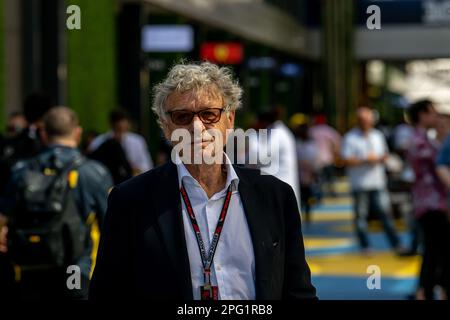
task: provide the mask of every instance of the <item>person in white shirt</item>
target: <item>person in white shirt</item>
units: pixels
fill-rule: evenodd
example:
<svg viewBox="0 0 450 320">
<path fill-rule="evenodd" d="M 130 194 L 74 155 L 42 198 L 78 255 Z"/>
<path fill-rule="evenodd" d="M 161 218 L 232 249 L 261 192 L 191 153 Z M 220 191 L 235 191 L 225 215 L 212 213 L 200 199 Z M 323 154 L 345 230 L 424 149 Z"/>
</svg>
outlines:
<svg viewBox="0 0 450 320">
<path fill-rule="evenodd" d="M 261 134 L 250 136 L 249 150 L 249 154 L 257 155 L 259 162 L 258 167 L 266 174 L 272 175 L 289 184 L 294 191 L 299 207 L 301 202 L 300 195 L 299 177 L 297 151 L 295 136 L 281 119 L 281 113 L 279 106 L 270 111 L 260 115 L 260 123 L 267 131 L 267 143 Z"/>
<path fill-rule="evenodd" d="M 347 174 L 349 178 L 354 200 L 354 218 L 356 231 L 362 251 L 365 253 L 369 252 L 368 224 L 367 219 L 369 211 L 372 208 L 377 212 L 389 240 L 390 245 L 400 253 L 401 249 L 391 216 L 390 201 L 387 189 L 387 180 L 384 163 L 386 160 L 389 152 L 386 142 L 382 133 L 374 128 L 374 117 L 373 112 L 369 107 L 361 106 L 357 110 L 358 127 L 351 130 L 344 136 L 344 140 L 341 152 L 345 164 L 347 168 Z"/>
<path fill-rule="evenodd" d="M 183 183 L 187 190 L 192 207 L 196 215 L 201 234 L 205 236 L 204 240 L 206 248 L 210 247 L 214 232 L 224 200 L 227 194 L 227 190 L 231 185 L 232 195 L 228 210 L 234 214 L 227 215 L 224 231 L 220 238 L 221 245 L 214 257 L 214 268 L 211 273 L 212 282 L 217 283 L 220 290 L 217 297 L 222 300 L 239 299 L 255 299 L 255 293 L 254 279 L 255 273 L 255 261 L 249 229 L 238 189 L 239 178 L 225 153 L 224 155 L 227 174 L 225 186 L 222 190 L 209 197 L 198 181 L 191 175 L 185 165 L 180 162 L 177 166 L 179 185 L 180 189 Z M 186 240 L 192 278 L 194 299 L 200 300 L 200 293 L 198 289 L 203 284 L 202 261 L 195 236 L 191 229 L 191 223 L 185 206 L 183 206 L 183 216 L 184 232 Z"/>
<path fill-rule="evenodd" d="M 334 128 L 327 124 L 326 116 L 322 115 L 318 115 L 314 119 L 315 123 L 311 128 L 310 132 L 311 136 L 317 145 L 318 151 L 318 159 L 317 163 L 318 169 L 319 181 L 321 185 L 319 198 L 322 198 L 322 193 L 327 193 L 335 198 L 336 194 L 334 185 L 335 179 L 335 164 L 336 156 L 340 151 L 341 138 L 338 132 Z"/>
<path fill-rule="evenodd" d="M 134 175 L 136 175 L 149 170 L 153 168 L 153 162 L 148 150 L 148 149 L 145 139 L 140 135 L 136 133 L 130 132 L 130 123 L 127 115 L 124 111 L 118 110 L 110 113 L 110 119 L 111 131 L 107 132 L 96 137 L 88 147 L 88 152 L 93 152 L 108 139 L 115 138 L 120 141 L 121 144 Z"/>
<path fill-rule="evenodd" d="M 298 177 L 299 177 L 298 169 L 297 152 L 296 144 L 294 135 L 290 130 L 281 120 L 277 120 L 270 126 L 271 132 L 271 143 L 279 147 L 278 160 L 274 159 L 271 161 L 277 162 L 279 166 L 279 171 L 274 175 L 281 180 L 289 184 L 293 189 L 297 199 L 297 202 L 300 203 L 300 190 Z"/>
<path fill-rule="evenodd" d="M 294 192 L 288 184 L 270 175 L 264 175 L 258 170 L 233 165 L 223 150 L 233 128 L 236 111 L 241 105 L 242 89 L 233 78 L 230 69 L 205 62 L 195 64 L 179 64 L 173 67 L 164 81 L 156 86 L 153 107 L 165 136 L 173 145 L 171 161 L 116 186 L 111 192 L 96 265 L 90 288 L 90 299 L 124 298 L 205 300 L 234 299 L 244 300 L 265 299 L 317 299 L 315 289 L 311 282 L 310 271 L 305 258 L 301 222 Z M 207 160 L 211 156 L 216 157 L 212 163 Z"/>
<path fill-rule="evenodd" d="M 294 130 L 297 140 L 296 142 L 299 172 L 299 176 L 301 199 L 301 205 L 302 213 L 304 213 L 305 221 L 308 225 L 311 221 L 311 202 L 316 196 L 314 188 L 317 182 L 317 175 L 320 167 L 319 160 L 319 148 L 316 141 L 310 136 L 310 129 L 307 123 L 304 123 L 297 126 Z"/>
</svg>

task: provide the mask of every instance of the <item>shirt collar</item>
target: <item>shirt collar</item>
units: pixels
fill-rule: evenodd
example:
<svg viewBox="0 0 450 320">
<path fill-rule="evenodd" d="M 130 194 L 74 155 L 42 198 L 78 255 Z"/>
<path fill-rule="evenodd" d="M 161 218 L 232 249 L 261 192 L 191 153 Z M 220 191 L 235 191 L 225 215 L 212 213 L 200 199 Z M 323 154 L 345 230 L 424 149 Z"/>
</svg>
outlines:
<svg viewBox="0 0 450 320">
<path fill-rule="evenodd" d="M 361 136 L 364 136 L 364 132 L 360 127 L 356 127 L 357 130 L 357 134 Z M 371 135 L 374 132 L 375 128 L 370 128 L 368 132 L 367 131 L 367 136 Z"/>
<path fill-rule="evenodd" d="M 232 183 L 232 191 L 237 191 L 239 180 L 239 178 L 233 167 L 229 158 L 224 151 L 225 166 L 227 171 L 227 176 L 226 180 L 225 189 L 227 189 Z M 197 180 L 195 180 L 184 165 L 179 157 L 179 155 L 175 155 L 176 159 L 176 164 L 178 175 L 179 188 L 181 188 L 182 181 L 192 181 L 195 185 L 200 186 Z"/>
</svg>

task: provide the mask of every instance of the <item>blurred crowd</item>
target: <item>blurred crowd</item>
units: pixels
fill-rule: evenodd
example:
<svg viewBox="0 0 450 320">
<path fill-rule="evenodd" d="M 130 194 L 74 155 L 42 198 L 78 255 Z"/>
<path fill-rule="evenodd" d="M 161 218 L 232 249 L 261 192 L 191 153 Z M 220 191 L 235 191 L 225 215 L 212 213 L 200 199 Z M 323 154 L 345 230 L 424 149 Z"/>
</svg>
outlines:
<svg viewBox="0 0 450 320">
<path fill-rule="evenodd" d="M 353 200 L 353 217 L 355 234 L 362 254 L 369 257 L 373 254 L 369 234 L 369 221 L 379 220 L 394 253 L 400 257 L 422 255 L 422 261 L 417 290 L 411 297 L 415 299 L 446 299 L 449 286 L 450 254 L 449 192 L 450 188 L 450 124 L 448 115 L 437 113 L 432 101 L 422 100 L 411 104 L 404 114 L 404 119 L 393 126 L 388 126 L 379 121 L 379 114 L 368 106 L 357 107 L 355 118 L 357 125 L 342 136 L 328 123 L 325 114 L 293 114 L 285 123 L 282 108 L 278 107 L 259 116 L 252 128 L 269 130 L 269 142 L 279 151 L 269 164 L 259 164 L 260 169 L 276 176 L 290 185 L 296 192 L 304 223 L 307 227 L 314 220 L 311 216 L 313 206 L 319 204 L 325 196 L 335 198 L 346 193 L 337 191 L 336 177 L 346 177 L 350 186 L 350 194 Z M 253 138 L 244 157 L 267 148 L 264 139 Z M 401 223 L 407 224 L 410 234 L 408 243 L 402 243 L 397 226 Z M 271 170 L 274 165 L 280 166 L 278 171 Z"/>
<path fill-rule="evenodd" d="M 108 194 L 113 186 L 154 167 L 145 139 L 140 135 L 131 131 L 131 122 L 126 112 L 120 109 L 112 111 L 109 117 L 110 131 L 100 134 L 91 131 L 84 134 L 75 112 L 68 107 L 54 106 L 49 96 L 36 93 L 26 97 L 22 111 L 9 115 L 5 136 L 0 139 L 0 296 L 34 299 L 43 297 L 83 299 L 87 297 L 89 280 L 94 266 L 99 234 L 106 210 Z M 67 290 L 67 268 L 70 264 L 77 266 L 79 274 L 79 286 L 83 290 Z"/>
<path fill-rule="evenodd" d="M 368 228 L 370 220 L 377 219 L 381 222 L 390 245 L 398 256 L 422 255 L 422 265 L 415 299 L 445 299 L 449 284 L 449 238 L 450 142 L 448 117 L 437 113 L 431 101 L 423 100 L 410 105 L 403 121 L 389 128 L 378 126 L 375 111 L 365 106 L 358 107 L 355 114 L 356 126 L 342 136 L 328 122 L 324 113 L 307 114 L 297 113 L 287 118 L 281 105 L 260 114 L 250 126 L 256 130 L 245 149 L 236 153 L 237 159 L 248 159 L 252 153 L 257 154 L 266 147 L 259 142 L 257 129 L 268 129 L 269 144 L 277 145 L 278 154 L 271 154 L 271 161 L 254 165 L 291 185 L 297 197 L 305 227 L 314 222 L 313 208 L 327 197 L 340 197 L 338 178 L 346 176 L 349 182 L 354 206 L 354 226 L 356 238 L 364 255 L 372 254 Z M 81 291 L 75 296 L 65 288 L 66 266 L 72 264 L 80 266 L 83 284 L 88 282 L 95 262 L 96 242 L 107 204 L 107 196 L 113 186 L 165 162 L 170 159 L 170 145 L 163 140 L 153 163 L 146 140 L 142 136 L 132 131 L 132 122 L 124 110 L 114 110 L 109 116 L 110 130 L 101 134 L 83 131 L 75 113 L 70 108 L 53 106 L 49 98 L 40 94 L 32 94 L 24 101 L 23 112 L 15 112 L 9 116 L 4 136 L 0 138 L 0 296 L 33 298 L 44 295 L 57 298 L 66 297 L 84 299 L 88 293 Z M 402 243 L 395 225 L 395 218 L 405 220 L 410 229 L 411 243 Z M 78 212 L 79 219 L 72 219 L 71 211 Z M 273 172 L 273 164 L 280 166 Z"/>
</svg>

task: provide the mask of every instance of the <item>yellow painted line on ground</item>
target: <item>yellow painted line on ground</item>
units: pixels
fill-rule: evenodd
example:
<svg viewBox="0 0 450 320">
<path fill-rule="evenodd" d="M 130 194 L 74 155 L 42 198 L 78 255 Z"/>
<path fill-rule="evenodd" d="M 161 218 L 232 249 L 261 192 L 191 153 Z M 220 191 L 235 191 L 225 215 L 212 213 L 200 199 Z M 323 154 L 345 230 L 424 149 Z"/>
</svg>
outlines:
<svg viewBox="0 0 450 320">
<path fill-rule="evenodd" d="M 340 225 L 332 227 L 332 231 L 337 232 L 354 232 L 354 228 L 353 224 L 350 224 L 346 225 Z M 369 224 L 369 232 L 384 232 L 384 230 L 380 221 L 371 221 Z M 403 232 L 408 231 L 408 228 L 403 221 L 396 221 L 395 225 L 395 229 L 399 232 Z"/>
<path fill-rule="evenodd" d="M 331 248 L 338 247 L 347 246 L 352 244 L 353 240 L 348 238 L 318 238 L 304 237 L 304 242 L 305 248 L 310 249 L 318 249 Z"/>
<path fill-rule="evenodd" d="M 325 205 L 347 205 L 352 206 L 353 202 L 353 199 L 350 197 L 341 197 L 337 198 L 327 197 L 323 199 L 322 200 L 322 204 Z"/>
<path fill-rule="evenodd" d="M 356 276 L 367 277 L 367 267 L 371 265 L 376 265 L 380 268 L 382 277 L 384 276 L 398 278 L 411 277 L 415 277 L 419 274 L 421 259 L 419 256 L 409 257 L 397 257 L 393 252 L 375 252 L 372 256 L 368 257 L 358 253 L 349 253 L 338 255 L 316 256 L 311 256 L 307 258 L 308 263 L 314 275 Z"/>
<path fill-rule="evenodd" d="M 335 191 L 338 193 L 347 193 L 351 191 L 350 186 L 348 182 L 338 182 L 334 184 Z"/>
<path fill-rule="evenodd" d="M 320 213 L 316 213 L 312 212 L 311 217 L 313 224 L 314 222 L 335 221 L 344 221 L 351 220 L 352 218 L 352 212 L 350 211 L 331 211 L 333 212 Z"/>
</svg>

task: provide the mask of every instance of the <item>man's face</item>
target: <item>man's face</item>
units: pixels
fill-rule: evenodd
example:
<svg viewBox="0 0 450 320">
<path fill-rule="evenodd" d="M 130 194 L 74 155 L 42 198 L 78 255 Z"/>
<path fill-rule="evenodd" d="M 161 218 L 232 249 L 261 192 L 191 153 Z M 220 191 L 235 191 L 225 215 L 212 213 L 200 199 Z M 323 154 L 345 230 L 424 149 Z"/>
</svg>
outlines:
<svg viewBox="0 0 450 320">
<path fill-rule="evenodd" d="M 169 114 L 161 119 L 163 130 L 166 138 L 170 141 L 173 132 L 178 129 L 186 129 L 190 134 L 191 154 L 198 150 L 211 156 L 213 152 L 214 146 L 216 150 L 222 150 L 227 140 L 227 129 L 232 129 L 234 126 L 235 111 L 226 112 L 224 111 L 219 114 L 220 120 L 209 124 L 202 122 L 198 114 L 193 117 L 191 122 L 185 125 L 177 124 L 173 122 Z M 176 91 L 169 95 L 166 101 L 165 107 L 167 112 L 182 111 L 197 112 L 208 109 L 224 109 L 224 104 L 223 99 L 216 88 L 208 88 L 198 92 L 188 91 L 183 93 Z M 216 135 L 220 135 L 221 139 L 217 139 Z"/>
<path fill-rule="evenodd" d="M 426 128 L 436 128 L 438 125 L 439 120 L 439 116 L 435 109 L 431 104 L 428 108 L 427 112 L 425 112 L 421 113 L 421 121 Z"/>
<path fill-rule="evenodd" d="M 448 133 L 450 126 L 449 120 L 448 116 L 447 116 L 443 114 L 438 114 L 437 117 L 436 127 L 435 127 L 437 131 L 445 135 Z"/>
<path fill-rule="evenodd" d="M 12 116 L 8 121 L 7 128 L 7 132 L 8 136 L 15 136 L 21 132 L 21 131 L 27 127 L 27 123 L 26 119 L 22 116 Z"/>
<path fill-rule="evenodd" d="M 122 120 L 115 122 L 117 123 L 112 124 L 112 129 L 115 137 L 117 138 L 121 138 L 125 133 L 129 131 L 129 121 L 126 119 L 122 119 Z"/>
<path fill-rule="evenodd" d="M 357 118 L 359 126 L 364 130 L 368 130 L 374 127 L 374 116 L 373 111 L 367 108 L 359 108 L 357 112 Z"/>
</svg>

